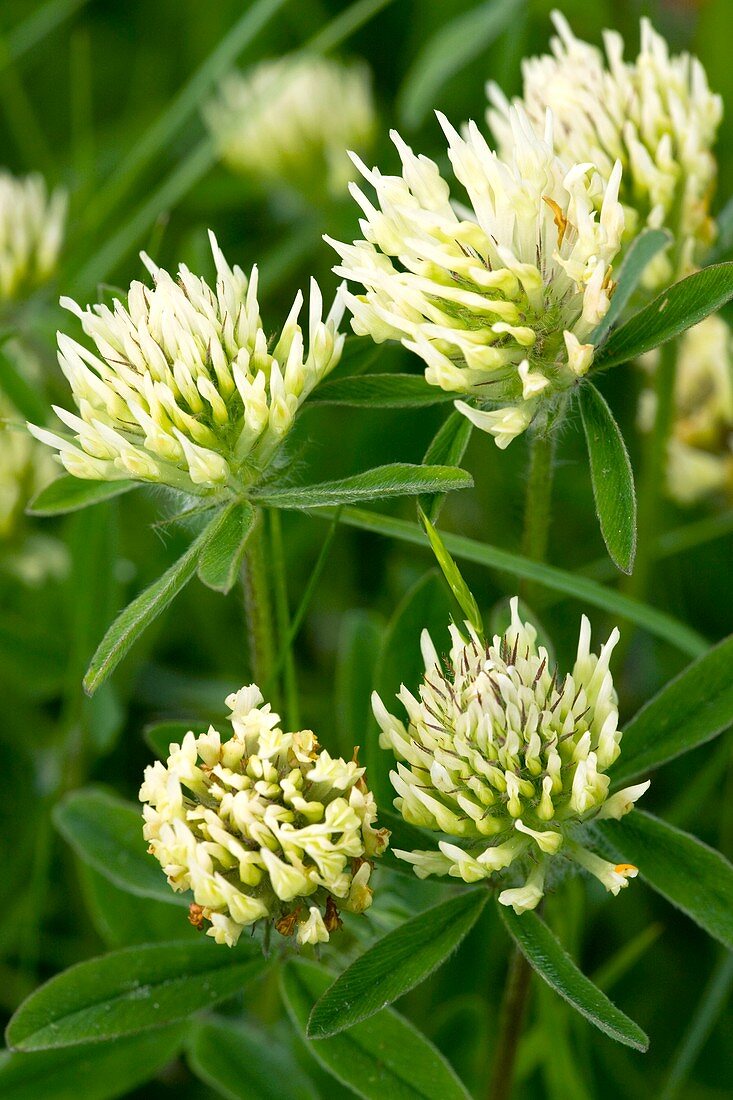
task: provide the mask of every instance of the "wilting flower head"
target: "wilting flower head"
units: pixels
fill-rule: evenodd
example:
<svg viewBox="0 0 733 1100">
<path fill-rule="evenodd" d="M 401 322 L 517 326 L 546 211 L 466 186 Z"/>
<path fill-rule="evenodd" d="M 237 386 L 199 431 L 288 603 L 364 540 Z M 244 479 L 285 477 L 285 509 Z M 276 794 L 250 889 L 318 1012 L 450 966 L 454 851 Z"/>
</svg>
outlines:
<svg viewBox="0 0 733 1100">
<path fill-rule="evenodd" d="M 554 115 L 556 147 L 560 156 L 572 162 L 591 161 L 605 179 L 609 179 L 618 159 L 624 167 L 620 196 L 626 210 L 626 227 L 629 240 L 644 225 L 670 228 L 677 241 L 674 260 L 657 259 L 647 274 L 648 283 L 659 286 L 687 273 L 713 238 L 715 226 L 708 212 L 716 177 L 716 161 L 711 151 L 722 115 L 722 97 L 711 93 L 703 67 L 697 59 L 686 53 L 671 57 L 667 43 L 645 18 L 641 22 L 641 48 L 635 62 L 624 62 L 624 39 L 615 31 L 604 31 L 605 53 L 575 37 L 563 15 L 556 11 L 552 17 L 558 34 L 551 42 L 552 54 L 524 60 L 522 104 L 537 131 L 541 130 L 548 107 Z M 488 122 L 503 150 L 512 143 L 511 107 L 496 83 L 490 83 L 487 89 L 493 108 L 488 111 Z"/>
<path fill-rule="evenodd" d="M 681 504 L 688 505 L 712 494 L 733 491 L 733 337 L 727 323 L 718 315 L 711 315 L 699 324 L 687 330 L 680 340 L 675 379 L 674 416 L 668 452 L 666 477 L 668 494 Z M 647 389 L 641 395 L 639 419 L 642 430 L 651 430 L 655 417 L 655 396 L 653 390 Z M 644 359 L 644 366 L 653 372 L 658 363 L 658 352 L 650 352 Z"/>
<path fill-rule="evenodd" d="M 225 741 L 214 727 L 197 738 L 189 731 L 180 745 L 173 743 L 165 766 L 160 761 L 147 768 L 139 799 L 144 802 L 144 835 L 174 890 L 193 892 L 190 919 L 196 924 L 211 923 L 207 933 L 219 943 L 235 945 L 243 929 L 260 920 L 272 921 L 283 936 L 296 932 L 299 943 L 324 942 L 340 924 L 338 909 L 359 913 L 371 906 L 370 861 L 384 851 L 389 833 L 374 829 L 376 804 L 363 779 L 364 769 L 321 750 L 312 731 L 285 733 L 255 684 L 227 697 L 234 736 Z"/>
<path fill-rule="evenodd" d="M 344 306 L 338 293 L 327 319 L 322 320 L 322 297 L 315 280 L 311 280 L 307 353 L 298 319 L 304 299 L 299 292 L 278 339 L 270 348 L 259 314 L 256 266 L 248 278 L 238 266 L 230 268 L 210 233 L 217 277 L 215 290 L 180 264 L 177 280 L 142 254 L 155 285 L 152 290 L 140 282 L 132 282 L 126 303 L 82 308 L 66 297 L 61 303 L 80 318 L 84 332 L 95 342 L 98 355 L 59 332 L 59 363 L 71 386 L 79 415 L 57 408 L 56 413 L 73 435 L 59 435 L 31 426 L 36 437 L 58 449 L 61 463 L 78 478 L 109 480 L 130 478 L 161 483 L 196 494 L 240 492 L 259 477 L 292 425 L 299 407 L 314 387 L 338 363 L 345 338 L 337 332 Z"/>
<path fill-rule="evenodd" d="M 396 133 L 391 134 L 402 161 L 402 175 L 385 175 L 354 160 L 376 194 L 376 205 L 354 184 L 351 191 L 364 213 L 360 226 L 365 239 L 349 244 L 330 241 L 343 260 L 336 272 L 365 288 L 364 294 L 346 296 L 354 331 L 378 341 L 397 339 L 425 360 L 427 381 L 446 390 L 468 393 L 481 408 L 458 401 L 457 408 L 504 447 L 528 426 L 537 413 L 588 371 L 594 354 L 588 337 L 607 311 L 612 288 L 611 265 L 620 246 L 624 215 L 617 199 L 621 166 L 615 168 L 605 190 L 592 165 L 561 162 L 554 153 L 550 118 L 544 138 L 537 136 L 521 109 L 511 111 L 512 144 L 501 160 L 471 122 L 464 138 L 440 115 L 455 176 L 465 189 L 471 207 L 451 203 L 449 188 L 433 160 L 415 155 Z"/>
<path fill-rule="evenodd" d="M 376 125 L 369 70 L 361 63 L 348 64 L 317 57 L 286 58 L 262 63 L 247 73 L 231 73 L 221 82 L 218 98 L 208 104 L 204 115 L 222 160 L 233 169 L 266 182 L 274 181 L 309 194 L 323 192 L 326 188 L 336 195 L 346 186 L 353 172 L 346 150 L 352 148 L 367 150 L 372 143 Z"/>
<path fill-rule="evenodd" d="M 59 188 L 49 196 L 44 179 L 36 173 L 19 179 L 6 171 L 0 171 L 0 301 L 16 299 L 49 279 L 55 268 L 62 241 L 67 203 L 66 193 Z"/>
<path fill-rule="evenodd" d="M 609 778 L 605 773 L 619 754 L 618 710 L 608 662 L 619 635 L 616 629 L 598 655 L 590 653 L 590 625 L 583 617 L 576 663 L 564 680 L 551 667 L 546 648 L 536 646 L 536 628 L 519 619 L 517 599 L 513 599 L 510 628 L 485 647 L 472 630 L 467 643 L 452 626 L 452 649 L 444 669 L 426 631 L 421 638 L 426 672 L 417 699 L 403 686 L 398 696 L 407 711 L 408 725 L 388 713 L 379 696 L 373 695 L 374 712 L 381 729 L 380 745 L 392 749 L 399 762 L 391 777 L 398 795 L 394 804 L 407 822 L 445 834 L 434 851 L 395 851 L 396 856 L 413 864 L 416 875 L 447 874 L 471 883 L 511 868 L 501 879 L 526 877 L 524 884 L 503 889 L 498 901 L 521 912 L 538 905 L 552 858 L 572 860 L 595 875 L 615 895 L 637 871 L 632 865 L 608 863 L 583 846 L 581 825 L 596 818 L 621 818 L 648 787 L 647 782 L 608 796 Z"/>
</svg>

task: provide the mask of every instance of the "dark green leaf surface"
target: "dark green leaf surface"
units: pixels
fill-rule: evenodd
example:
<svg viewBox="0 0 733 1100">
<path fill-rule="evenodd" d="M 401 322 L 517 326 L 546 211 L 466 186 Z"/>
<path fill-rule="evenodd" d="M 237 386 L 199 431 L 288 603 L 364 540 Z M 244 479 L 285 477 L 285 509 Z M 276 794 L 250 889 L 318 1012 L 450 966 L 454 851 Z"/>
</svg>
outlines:
<svg viewBox="0 0 733 1100">
<path fill-rule="evenodd" d="M 635 1023 L 613 1004 L 599 988 L 581 972 L 552 932 L 535 912 L 525 912 L 519 917 L 508 907 L 498 906 L 504 924 L 517 945 L 537 974 L 553 989 L 592 1024 L 616 1041 L 642 1051 L 649 1047 L 648 1037 Z"/>
<path fill-rule="evenodd" d="M 308 1024 L 309 1038 L 319 1039 L 337 1034 L 380 1011 L 423 981 L 452 954 L 474 925 L 489 897 L 488 890 L 478 889 L 463 893 L 408 920 L 379 940 L 345 970 L 315 1005 Z"/>
<path fill-rule="evenodd" d="M 299 487 L 275 487 L 259 490 L 256 497 L 259 501 L 272 507 L 298 509 L 309 509 L 350 504 L 388 497 L 411 496 L 426 492 L 444 492 L 472 487 L 473 481 L 471 475 L 458 468 L 442 466 L 425 466 L 401 463 L 379 467 L 342 479 Z"/>
<path fill-rule="evenodd" d="M 655 256 L 672 242 L 672 235 L 668 230 L 647 228 L 634 238 L 627 251 L 619 272 L 615 288 L 608 311 L 591 336 L 591 342 L 598 346 L 602 343 L 608 333 L 619 319 L 638 286 L 648 265 Z"/>
<path fill-rule="evenodd" d="M 422 461 L 427 465 L 435 464 L 455 466 L 462 461 L 473 431 L 473 423 L 455 409 L 446 419 L 431 442 Z M 444 494 L 424 495 L 418 500 L 419 505 L 428 517 L 431 523 L 436 523 L 446 498 Z"/>
<path fill-rule="evenodd" d="M 63 475 L 52 482 L 38 493 L 31 501 L 26 510 L 29 515 L 48 517 L 73 512 L 120 495 L 140 486 L 140 482 L 125 480 L 105 482 L 79 479 L 70 475 Z"/>
<path fill-rule="evenodd" d="M 231 590 L 237 580 L 245 554 L 247 542 L 256 521 L 256 512 L 247 501 L 240 501 L 227 511 L 224 521 L 202 550 L 197 567 L 198 578 L 208 587 L 225 594 Z"/>
<path fill-rule="evenodd" d="M 118 616 L 107 630 L 93 657 L 83 682 L 85 691 L 92 695 L 115 669 L 137 639 L 157 616 L 161 614 L 193 576 L 204 548 L 226 526 L 231 512 L 237 505 L 233 504 L 221 510 L 191 544 L 184 554 L 160 577 L 134 599 Z"/>
<path fill-rule="evenodd" d="M 707 651 L 709 646 L 705 638 L 684 624 L 648 605 L 584 577 L 460 535 L 444 532 L 443 539 L 445 546 L 454 557 L 473 562 L 518 577 L 537 582 L 545 587 L 587 604 L 612 612 L 616 616 L 639 625 L 652 634 L 663 639 L 683 652 L 696 657 Z M 343 509 L 340 521 L 345 525 L 371 531 L 417 545 L 428 545 L 427 537 L 418 524 L 373 512 L 357 509 Z"/>
<path fill-rule="evenodd" d="M 402 124 L 414 129 L 425 119 L 430 111 L 440 106 L 441 90 L 445 83 L 489 47 L 516 19 L 526 0 L 490 0 L 461 14 L 450 22 L 440 26 L 436 33 L 423 47 L 404 77 L 398 99 L 398 113 Z"/>
<path fill-rule="evenodd" d="M 595 506 L 604 540 L 610 556 L 619 569 L 628 574 L 632 572 L 636 548 L 636 498 L 632 468 L 622 435 L 605 399 L 591 383 L 587 382 L 579 388 L 579 402 L 588 451 Z"/>
<path fill-rule="evenodd" d="M 733 196 L 726 201 L 717 218 L 718 236 L 705 258 L 706 265 L 718 262 L 726 258 L 733 247 Z"/>
<path fill-rule="evenodd" d="M 597 828 L 604 839 L 609 842 L 616 858 L 638 865 L 640 875 L 658 892 L 729 949 L 733 951 L 733 865 L 722 855 L 693 836 L 643 811 L 634 810 L 619 821 L 599 821 Z"/>
<path fill-rule="evenodd" d="M 148 1080 L 173 1059 L 184 1040 L 186 1026 L 176 1025 L 156 1030 L 153 1034 L 143 1034 L 91 1045 L 29 1053 L 0 1053 L 0 1096 L 5 1100 L 106 1100 L 129 1095 L 135 1088 Z"/>
<path fill-rule="evenodd" d="M 78 868 L 85 903 L 95 927 L 108 950 L 142 944 L 187 939 L 199 941 L 202 933 L 191 925 L 185 908 L 170 905 L 148 897 L 142 904 L 140 897 L 121 889 L 87 863 L 79 861 Z"/>
<path fill-rule="evenodd" d="M 624 729 L 620 756 L 611 772 L 614 785 L 619 786 L 714 738 L 733 724 L 733 636 L 729 636 L 693 663 L 667 685 L 634 716 Z"/>
<path fill-rule="evenodd" d="M 308 1041 L 308 1049 L 327 1071 L 365 1100 L 468 1100 L 469 1095 L 451 1068 L 436 1048 L 405 1019 L 389 1008 L 333 1038 Z M 332 982 L 334 976 L 322 967 L 302 959 L 291 959 L 282 971 L 281 990 L 292 1022 L 304 1038 L 308 1020 L 314 1003 Z"/>
<path fill-rule="evenodd" d="M 143 733 L 145 741 L 159 759 L 166 760 L 169 754 L 169 747 L 171 743 L 180 744 L 188 731 L 193 731 L 196 737 L 207 732 L 210 724 L 199 721 L 175 721 L 171 720 L 153 724 L 146 727 Z"/>
<path fill-rule="evenodd" d="M 475 630 L 479 637 L 483 637 L 483 622 L 475 600 L 457 566 L 447 549 L 440 535 L 422 510 L 419 513 L 421 522 L 426 532 L 433 553 L 463 616 Z"/>
<path fill-rule="evenodd" d="M 335 405 L 381 409 L 420 408 L 453 401 L 461 395 L 448 392 L 428 383 L 422 375 L 408 374 L 373 374 L 343 378 L 327 382 L 317 388 L 308 399 L 308 405 Z"/>
<path fill-rule="evenodd" d="M 188 1049 L 188 1060 L 193 1070 L 199 1078 L 229 1100 L 319 1100 L 317 1091 L 287 1049 L 275 1041 L 270 1033 L 247 1024 L 221 1019 L 201 1021 L 196 1027 Z"/>
<path fill-rule="evenodd" d="M 685 278 L 665 290 L 647 306 L 611 334 L 607 342 L 598 350 L 593 367 L 606 369 L 632 360 L 675 337 L 721 307 L 733 297 L 733 263 L 729 262 L 708 267 Z"/>
<path fill-rule="evenodd" d="M 238 946 L 235 951 L 224 951 L 210 940 L 202 939 L 197 943 L 185 941 L 130 947 L 77 964 L 48 981 L 27 998 L 13 1016 L 6 1031 L 7 1042 L 14 1050 L 42 1050 L 113 1039 L 186 1019 L 193 1013 L 209 1007 L 241 990 L 245 984 L 263 970 L 266 964 L 258 945 Z"/>
<path fill-rule="evenodd" d="M 88 788 L 69 793 L 54 809 L 54 823 L 59 831 L 81 859 L 122 889 L 143 898 L 152 898 L 173 905 L 184 905 L 189 903 L 170 888 L 157 861 L 147 853 L 147 845 L 143 837 L 142 808 L 98 789 Z"/>
<path fill-rule="evenodd" d="M 345 614 L 342 619 L 337 648 L 335 682 L 335 705 L 337 720 L 338 752 L 348 759 L 355 745 L 364 747 L 368 728 L 371 721 L 370 697 L 375 681 L 375 670 L 386 626 L 382 617 L 374 613 L 360 609 L 353 609 Z"/>
</svg>

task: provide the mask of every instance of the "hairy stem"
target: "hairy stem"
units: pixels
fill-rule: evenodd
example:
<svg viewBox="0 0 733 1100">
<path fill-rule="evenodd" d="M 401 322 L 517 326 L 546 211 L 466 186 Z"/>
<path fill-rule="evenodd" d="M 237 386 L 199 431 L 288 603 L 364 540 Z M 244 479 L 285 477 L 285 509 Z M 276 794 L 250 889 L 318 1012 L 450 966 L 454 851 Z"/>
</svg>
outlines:
<svg viewBox="0 0 733 1100">
<path fill-rule="evenodd" d="M 282 664 L 285 702 L 287 712 L 288 728 L 298 729 L 300 723 L 297 678 L 290 634 L 291 625 L 281 520 L 279 511 L 273 508 L 269 513 L 272 554 L 272 568 L 274 588 L 275 609 L 278 637 L 278 667 L 274 670 L 276 676 Z"/>
<path fill-rule="evenodd" d="M 251 666 L 253 675 L 258 684 L 263 685 L 269 681 L 274 665 L 274 634 L 263 526 L 263 518 L 260 514 L 248 541 L 243 573 L 245 607 Z"/>
<path fill-rule="evenodd" d="M 509 1100 L 512 1090 L 515 1063 L 526 1011 L 530 987 L 531 967 L 519 950 L 515 948 L 510 961 L 502 1004 L 495 1058 L 486 1100 Z"/>
<path fill-rule="evenodd" d="M 551 502 L 557 430 L 555 424 L 540 429 L 530 438 L 530 457 L 525 499 L 524 523 L 521 547 L 522 555 L 536 561 L 544 561 L 547 551 L 551 513 Z M 532 586 L 525 581 L 521 586 L 521 594 L 526 600 L 532 593 Z"/>
</svg>

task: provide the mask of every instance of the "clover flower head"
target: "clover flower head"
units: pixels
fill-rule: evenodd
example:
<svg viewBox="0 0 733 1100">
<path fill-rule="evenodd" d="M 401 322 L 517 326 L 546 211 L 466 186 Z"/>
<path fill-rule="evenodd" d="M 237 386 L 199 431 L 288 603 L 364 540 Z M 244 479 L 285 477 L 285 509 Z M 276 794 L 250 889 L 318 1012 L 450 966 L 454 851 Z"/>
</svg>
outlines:
<svg viewBox="0 0 733 1100">
<path fill-rule="evenodd" d="M 618 159 L 624 167 L 620 196 L 625 208 L 628 240 L 645 225 L 670 228 L 677 241 L 672 258 L 658 257 L 645 273 L 645 283 L 657 288 L 689 272 L 714 237 L 715 225 L 708 212 L 718 170 L 712 151 L 722 114 L 722 98 L 710 91 L 705 71 L 698 59 L 686 53 L 671 57 L 668 45 L 646 18 L 641 20 L 641 49 L 635 61 L 624 61 L 624 39 L 615 31 L 604 31 L 605 52 L 575 37 L 562 13 L 551 15 L 558 35 L 551 40 L 551 54 L 523 61 L 523 95 L 519 101 L 539 133 L 548 107 L 555 119 L 555 141 L 559 155 L 573 162 L 591 161 L 605 179 L 609 179 Z M 501 150 L 512 142 L 511 105 L 493 81 L 486 87 L 492 105 L 486 116 Z"/>
<path fill-rule="evenodd" d="M 230 73 L 220 84 L 218 96 L 206 106 L 205 119 L 222 160 L 234 170 L 263 181 L 288 185 L 308 194 L 320 194 L 325 189 L 338 196 L 352 177 L 353 169 L 346 152 L 350 147 L 366 151 L 374 141 L 375 115 L 369 70 L 363 63 L 346 64 L 332 59 L 304 56 L 263 62 L 247 73 Z"/>
<path fill-rule="evenodd" d="M 385 175 L 353 159 L 375 193 L 376 203 L 354 184 L 350 190 L 365 215 L 359 224 L 364 238 L 350 245 L 328 239 L 343 260 L 334 270 L 346 279 L 364 287 L 364 294 L 346 294 L 354 331 L 378 341 L 397 339 L 425 361 L 427 382 L 472 397 L 472 403 L 457 401 L 457 408 L 504 447 L 590 369 L 594 350 L 589 336 L 608 309 L 613 288 L 611 266 L 622 242 L 623 212 L 617 200 L 621 166 L 615 167 L 605 187 L 591 164 L 563 162 L 554 153 L 551 118 L 543 136 L 537 136 L 522 108 L 511 109 L 511 143 L 503 158 L 492 151 L 474 123 L 469 123 L 463 137 L 439 114 L 455 176 L 465 190 L 471 206 L 452 203 L 448 185 L 433 160 L 414 154 L 397 133 L 391 134 L 402 163 L 401 175 Z"/>
<path fill-rule="evenodd" d="M 17 299 L 45 282 L 54 272 L 62 242 L 68 197 L 62 189 L 57 189 L 49 195 L 45 181 L 37 173 L 19 179 L 3 169 L 0 173 L 0 302 Z"/>
<path fill-rule="evenodd" d="M 283 732 L 279 719 L 254 683 L 227 697 L 233 735 L 226 741 L 214 727 L 197 738 L 189 731 L 180 744 L 170 744 L 170 757 L 147 768 L 139 796 L 144 805 L 144 836 L 175 891 L 193 891 L 190 919 L 218 942 L 234 946 L 244 928 L 262 920 L 273 923 L 281 935 L 296 935 L 299 943 L 323 942 L 340 926 L 339 909 L 359 914 L 369 907 L 373 898 L 369 883 L 373 860 L 385 850 L 389 833 L 375 828 L 376 804 L 364 781 L 364 767 L 327 754 L 311 731 Z"/>
<path fill-rule="evenodd" d="M 270 347 L 261 321 L 257 297 L 258 277 L 256 265 L 248 278 L 239 266 L 230 267 L 210 232 L 217 277 L 214 289 L 182 264 L 175 279 L 142 254 L 155 286 L 151 289 L 140 281 L 131 284 L 126 305 L 116 299 L 112 307 L 100 304 L 83 309 L 67 297 L 60 302 L 80 319 L 85 333 L 96 345 L 96 355 L 64 333 L 58 334 L 59 363 L 70 384 L 78 414 L 57 407 L 55 411 L 71 434 L 57 434 L 31 425 L 33 434 L 59 451 L 59 459 L 69 473 L 80 478 L 106 480 L 131 478 L 160 483 L 197 495 L 241 493 L 261 476 L 294 422 L 297 411 L 312 389 L 338 363 L 345 338 L 337 330 L 344 306 L 339 292 L 325 321 L 322 316 L 322 297 L 315 280 L 311 280 L 307 351 L 299 320 L 304 298 L 298 293 L 278 339 Z"/>
<path fill-rule="evenodd" d="M 667 455 L 666 486 L 669 496 L 682 505 L 691 505 L 708 496 L 718 493 L 733 493 L 733 339 L 729 325 L 719 315 L 711 315 L 697 325 L 687 330 L 680 340 L 675 376 L 674 417 Z M 642 391 L 639 408 L 639 422 L 642 430 L 651 430 L 655 417 L 655 395 L 651 387 Z M 656 370 L 659 356 L 655 350 L 644 357 L 643 365 L 651 374 Z"/>
<path fill-rule="evenodd" d="M 397 794 L 394 805 L 408 823 L 444 834 L 435 850 L 395 851 L 395 855 L 412 864 L 418 877 L 444 873 L 469 883 L 499 875 L 505 886 L 498 899 L 519 913 L 535 907 L 543 895 L 547 874 L 563 857 L 590 871 L 615 895 L 637 871 L 629 864 L 612 865 L 587 849 L 583 842 L 583 823 L 604 818 L 621 818 L 650 785 L 642 783 L 610 795 L 607 771 L 620 752 L 617 701 L 608 662 L 619 635 L 616 629 L 598 655 L 590 653 L 590 625 L 583 617 L 577 656 L 572 672 L 562 679 L 551 669 L 547 649 L 538 645 L 535 627 L 520 620 L 516 598 L 511 601 L 511 623 L 506 633 L 485 646 L 471 629 L 468 642 L 452 627 L 452 648 L 444 668 L 426 631 L 421 639 L 425 673 L 417 699 L 403 686 L 398 696 L 407 711 L 408 725 L 389 713 L 375 692 L 372 706 L 381 730 L 380 745 L 393 751 L 399 763 L 390 777 Z M 521 874 L 526 880 L 516 887 L 504 880 Z"/>
</svg>

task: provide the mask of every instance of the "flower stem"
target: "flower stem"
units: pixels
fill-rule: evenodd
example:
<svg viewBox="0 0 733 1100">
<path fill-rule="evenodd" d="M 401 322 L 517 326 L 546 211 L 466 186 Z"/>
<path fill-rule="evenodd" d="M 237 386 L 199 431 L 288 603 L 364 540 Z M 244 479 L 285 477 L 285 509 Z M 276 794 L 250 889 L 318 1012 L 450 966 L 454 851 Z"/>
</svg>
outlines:
<svg viewBox="0 0 733 1100">
<path fill-rule="evenodd" d="M 557 420 L 555 424 L 538 429 L 531 437 L 529 467 L 525 499 L 524 523 L 521 547 L 523 555 L 535 561 L 543 561 L 546 556 L 550 524 L 552 487 L 557 433 L 556 428 Z M 523 581 L 521 595 L 526 599 L 531 593 L 532 587 Z"/>
<path fill-rule="evenodd" d="M 487 1100 L 509 1100 L 511 1095 L 515 1063 L 526 1011 L 530 987 L 531 971 L 529 964 L 519 950 L 515 948 L 510 961 L 502 1005 L 494 1065 L 487 1094 Z"/>
<path fill-rule="evenodd" d="M 269 513 L 272 554 L 272 566 L 274 586 L 275 611 L 278 635 L 278 666 L 273 674 L 278 675 L 280 665 L 282 665 L 285 702 L 287 712 L 288 728 L 299 729 L 300 723 L 297 679 L 290 635 L 291 626 L 281 521 L 279 511 L 273 508 Z"/>
<path fill-rule="evenodd" d="M 274 635 L 263 526 L 263 517 L 260 513 L 248 541 L 243 570 L 244 597 L 251 666 L 253 676 L 258 684 L 266 684 L 274 667 Z"/>
<path fill-rule="evenodd" d="M 674 415 L 674 396 L 677 360 L 677 343 L 672 341 L 660 347 L 660 357 L 654 376 L 655 414 L 653 429 L 647 438 L 638 495 L 638 548 L 635 568 L 627 586 L 628 592 L 638 598 L 645 598 L 653 557 L 654 542 L 658 535 L 659 506 L 666 476 L 666 464 L 667 448 Z"/>
</svg>

